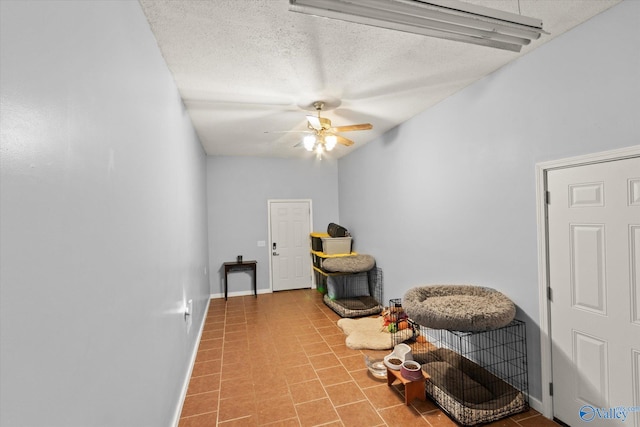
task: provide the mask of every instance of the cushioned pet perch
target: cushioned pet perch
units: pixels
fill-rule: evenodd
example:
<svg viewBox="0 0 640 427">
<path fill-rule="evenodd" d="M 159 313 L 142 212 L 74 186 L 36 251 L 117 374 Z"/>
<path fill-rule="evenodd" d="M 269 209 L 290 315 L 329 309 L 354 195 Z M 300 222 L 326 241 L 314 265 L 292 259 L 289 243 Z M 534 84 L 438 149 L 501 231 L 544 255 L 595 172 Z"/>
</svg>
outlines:
<svg viewBox="0 0 640 427">
<path fill-rule="evenodd" d="M 498 328 L 508 325 L 515 316 L 515 306 L 511 300 L 503 294 L 491 288 L 468 285 L 432 285 L 428 286 L 416 287 L 406 292 L 403 299 L 403 306 L 408 316 L 417 323 L 423 326 L 434 329 L 445 329 L 459 331 L 480 331 Z"/>
<path fill-rule="evenodd" d="M 360 254 L 358 255 L 344 257 L 328 258 L 323 261 L 323 269 L 330 272 L 353 273 L 365 272 L 371 270 L 375 265 L 375 260 L 373 256 L 369 255 Z"/>
</svg>

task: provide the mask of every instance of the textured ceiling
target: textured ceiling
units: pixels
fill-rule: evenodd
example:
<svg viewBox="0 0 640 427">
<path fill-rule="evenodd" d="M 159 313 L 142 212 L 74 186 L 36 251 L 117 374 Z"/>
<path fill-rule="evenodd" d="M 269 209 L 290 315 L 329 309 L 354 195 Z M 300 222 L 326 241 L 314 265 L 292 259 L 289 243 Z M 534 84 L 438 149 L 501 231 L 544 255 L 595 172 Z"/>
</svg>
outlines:
<svg viewBox="0 0 640 427">
<path fill-rule="evenodd" d="M 619 2 L 621 0 L 475 0 L 466 2 L 542 19 L 545 31 L 549 33 L 517 53 L 296 13 L 288 11 L 288 0 L 139 0 L 179 90 L 206 152 L 211 155 L 243 155 L 273 157 L 309 157 L 314 155 L 297 145 L 304 133 L 283 131 L 306 131 L 306 109 L 316 100 L 326 100 L 339 106 L 323 114 L 336 126 L 367 122 L 373 124 L 373 130 L 349 132 L 342 134 L 356 142 L 352 147 L 337 146 L 328 156 L 339 158 L 497 69 L 567 31 Z"/>
</svg>

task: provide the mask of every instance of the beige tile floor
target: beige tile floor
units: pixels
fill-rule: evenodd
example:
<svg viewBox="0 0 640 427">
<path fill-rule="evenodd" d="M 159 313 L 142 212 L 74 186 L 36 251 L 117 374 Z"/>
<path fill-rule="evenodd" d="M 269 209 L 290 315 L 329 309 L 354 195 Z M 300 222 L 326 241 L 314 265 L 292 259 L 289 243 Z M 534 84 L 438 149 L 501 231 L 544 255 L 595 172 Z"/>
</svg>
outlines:
<svg viewBox="0 0 640 427">
<path fill-rule="evenodd" d="M 298 290 L 263 295 L 211 300 L 179 424 L 180 427 L 206 426 L 404 426 L 426 426 L 439 427 L 456 425 L 430 399 L 425 402 L 416 400 L 409 406 L 405 406 L 402 385 L 387 386 L 386 381 L 376 379 L 370 375 L 364 364 L 364 354 L 380 357 L 388 352 L 350 350 L 344 345 L 345 336 L 336 325 L 339 316 L 322 303 L 321 295 L 316 290 Z M 533 410 L 490 424 L 494 427 L 558 426 Z"/>
</svg>

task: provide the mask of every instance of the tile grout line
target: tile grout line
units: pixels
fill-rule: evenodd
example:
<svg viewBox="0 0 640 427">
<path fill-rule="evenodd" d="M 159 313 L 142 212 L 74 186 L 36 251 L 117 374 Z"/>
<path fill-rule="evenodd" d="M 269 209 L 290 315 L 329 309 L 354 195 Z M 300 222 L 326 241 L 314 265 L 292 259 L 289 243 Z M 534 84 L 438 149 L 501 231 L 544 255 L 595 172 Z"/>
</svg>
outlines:
<svg viewBox="0 0 640 427">
<path fill-rule="evenodd" d="M 327 387 L 322 381 L 319 377 L 317 373 L 317 371 L 314 367 L 314 371 L 319 380 L 324 392 L 327 397 L 326 397 L 331 405 L 334 412 L 337 417 L 337 419 L 340 423 L 344 425 L 344 423 L 341 418 L 339 413 L 337 410 L 335 405 L 330 396 L 330 395 L 327 390 Z M 333 352 L 330 347 L 331 346 L 328 346 L 331 351 L 332 355 L 334 353 Z M 317 332 L 317 328 L 313 327 L 315 328 Z M 325 342 L 324 340 L 323 338 L 323 342 Z M 324 424 L 328 424 L 330 423 L 326 423 Z M 334 422 L 336 421 L 331 421 Z"/>
<path fill-rule="evenodd" d="M 225 300 L 224 311 L 224 316 L 222 326 L 222 343 L 220 359 L 220 372 L 218 384 L 218 390 L 219 390 L 216 408 L 216 426 L 220 424 L 220 410 L 222 398 L 222 382 L 223 374 L 224 358 L 226 342 L 226 331 L 227 309 L 228 307 Z"/>
<path fill-rule="evenodd" d="M 358 388 L 364 397 L 365 399 L 354 402 L 347 403 L 351 404 L 364 401 L 368 402 L 375 412 L 378 417 L 382 420 L 383 426 L 389 426 L 384 419 L 380 414 L 377 408 L 373 407 L 367 396 L 363 391 L 362 387 L 360 385 L 353 376 L 351 371 L 343 364 L 340 357 L 335 352 L 329 344 L 330 343 L 326 343 L 328 344 L 332 354 L 337 358 L 340 364 L 347 372 L 350 378 L 350 381 L 354 383 Z M 332 401 L 334 409 L 340 418 L 337 408 L 342 406 L 346 406 L 348 404 L 336 406 Z M 359 352 L 361 356 L 363 352 Z M 342 382 L 337 384 L 343 384 Z"/>
</svg>

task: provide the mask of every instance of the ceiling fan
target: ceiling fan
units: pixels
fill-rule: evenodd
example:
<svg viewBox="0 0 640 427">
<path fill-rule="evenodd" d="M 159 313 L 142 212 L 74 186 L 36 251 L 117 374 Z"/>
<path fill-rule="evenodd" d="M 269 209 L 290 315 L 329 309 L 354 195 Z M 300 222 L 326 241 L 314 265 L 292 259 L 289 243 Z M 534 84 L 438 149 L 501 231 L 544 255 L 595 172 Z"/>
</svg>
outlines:
<svg viewBox="0 0 640 427">
<path fill-rule="evenodd" d="M 312 104 L 318 115 L 307 115 L 307 127 L 313 132 L 303 138 L 302 144 L 307 151 L 316 151 L 319 155 L 324 151 L 331 151 L 338 143 L 347 146 L 351 146 L 355 142 L 336 133 L 343 132 L 361 130 L 369 130 L 373 128 L 372 124 L 368 123 L 341 126 L 333 127 L 329 118 L 321 117 L 321 112 L 325 104 L 321 101 L 316 101 Z"/>
</svg>

